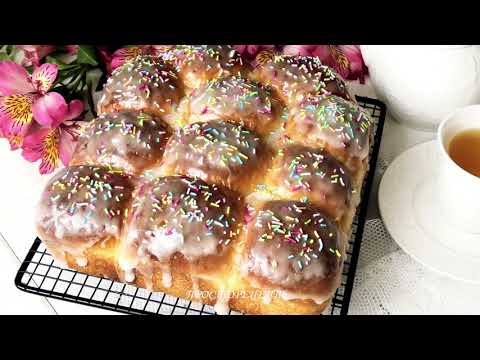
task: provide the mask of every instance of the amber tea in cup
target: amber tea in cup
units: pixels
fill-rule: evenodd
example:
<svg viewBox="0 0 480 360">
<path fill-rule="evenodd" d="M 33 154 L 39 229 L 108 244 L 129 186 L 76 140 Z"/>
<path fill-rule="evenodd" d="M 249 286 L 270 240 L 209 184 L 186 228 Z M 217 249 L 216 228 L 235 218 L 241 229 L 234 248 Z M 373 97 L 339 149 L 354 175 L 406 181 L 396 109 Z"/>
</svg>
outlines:
<svg viewBox="0 0 480 360">
<path fill-rule="evenodd" d="M 480 177 L 480 129 L 468 129 L 470 130 L 465 130 L 455 135 L 450 142 L 448 148 L 448 152 L 452 160 L 458 165 L 466 171 L 475 176 Z"/>
</svg>

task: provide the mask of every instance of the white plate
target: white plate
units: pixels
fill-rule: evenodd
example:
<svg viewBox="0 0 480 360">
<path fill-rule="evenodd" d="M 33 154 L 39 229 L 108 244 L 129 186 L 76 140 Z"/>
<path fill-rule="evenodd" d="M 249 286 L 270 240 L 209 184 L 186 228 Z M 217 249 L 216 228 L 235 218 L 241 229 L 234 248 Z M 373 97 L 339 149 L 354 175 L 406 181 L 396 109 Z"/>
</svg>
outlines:
<svg viewBox="0 0 480 360">
<path fill-rule="evenodd" d="M 421 264 L 433 270 L 456 279 L 472 283 L 480 283 L 480 235 L 465 233 L 449 221 L 448 210 L 443 210 L 438 203 L 438 198 L 441 194 L 436 185 L 436 181 L 440 159 L 435 140 L 412 147 L 404 152 L 393 161 L 384 174 L 380 184 L 378 197 L 380 213 L 385 225 L 392 237 L 404 251 Z"/>
</svg>

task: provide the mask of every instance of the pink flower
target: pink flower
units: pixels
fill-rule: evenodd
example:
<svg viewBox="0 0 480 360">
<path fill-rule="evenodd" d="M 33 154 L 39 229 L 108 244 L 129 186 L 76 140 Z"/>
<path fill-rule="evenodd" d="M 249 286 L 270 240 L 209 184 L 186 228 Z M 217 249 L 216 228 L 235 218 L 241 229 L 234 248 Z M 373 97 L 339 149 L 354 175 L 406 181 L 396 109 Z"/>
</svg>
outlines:
<svg viewBox="0 0 480 360">
<path fill-rule="evenodd" d="M 11 61 L 2 61 L 0 64 L 0 125 L 5 135 L 12 136 L 22 136 L 26 134 L 34 119 L 42 125 L 43 117 L 41 113 L 47 109 L 53 113 L 64 110 L 58 108 L 55 99 L 60 95 L 54 92 L 47 93 L 52 86 L 57 76 L 58 70 L 57 65 L 51 64 L 44 64 L 36 68 L 31 75 L 21 66 Z"/>
<path fill-rule="evenodd" d="M 79 45 L 66 45 L 65 47 L 69 55 L 73 55 L 77 54 L 79 47 Z"/>
<path fill-rule="evenodd" d="M 34 65 L 36 67 L 40 65 L 40 60 L 49 54 L 55 51 L 55 46 L 51 45 L 16 45 L 16 47 L 22 49 L 24 52 L 24 58 L 21 65 L 28 66 Z"/>
<path fill-rule="evenodd" d="M 34 162 L 41 159 L 39 170 L 41 174 L 47 174 L 52 172 L 58 165 L 60 160 L 66 167 L 70 162 L 78 135 L 78 125 L 71 121 L 80 116 L 85 108 L 81 100 L 72 100 L 68 105 L 60 94 L 56 93 L 50 93 L 51 97 L 49 101 L 56 104 L 55 111 L 52 111 L 53 107 L 41 107 L 37 114 L 43 126 L 39 126 L 27 134 L 23 140 L 22 149 L 22 155 L 27 161 Z"/>
<path fill-rule="evenodd" d="M 111 63 L 112 70 L 113 70 L 123 65 L 124 63 L 133 59 L 139 55 L 150 55 L 157 56 L 169 49 L 172 45 L 138 45 L 140 46 L 135 46 L 123 48 L 117 50 L 113 53 Z"/>
<path fill-rule="evenodd" d="M 346 80 L 354 80 L 359 79 L 361 83 L 364 83 L 365 77 L 369 73 L 363 59 L 359 45 L 288 45 L 283 50 L 283 54 L 294 55 L 315 56 L 319 57 L 323 64 L 327 65 L 333 68 Z"/>
<path fill-rule="evenodd" d="M 343 77 L 348 80 L 354 80 L 359 79 L 362 84 L 365 82 L 365 77 L 368 76 L 368 69 L 364 61 L 361 51 L 360 46 L 356 45 L 341 45 L 337 47 L 344 53 L 349 62 L 349 74 Z"/>
<path fill-rule="evenodd" d="M 112 55 L 109 51 L 107 46 L 98 46 L 99 56 L 101 60 L 105 66 L 108 75 L 110 75 L 112 71 L 111 63 L 112 61 Z"/>
<path fill-rule="evenodd" d="M 298 56 L 296 55 L 305 56 L 312 56 L 312 51 L 318 46 L 316 45 L 288 45 L 283 48 L 283 53 L 286 55 L 293 55 Z"/>
<path fill-rule="evenodd" d="M 270 49 L 274 49 L 275 45 L 233 45 L 233 48 L 243 55 L 248 59 L 254 59 L 257 54 L 261 51 Z"/>
</svg>

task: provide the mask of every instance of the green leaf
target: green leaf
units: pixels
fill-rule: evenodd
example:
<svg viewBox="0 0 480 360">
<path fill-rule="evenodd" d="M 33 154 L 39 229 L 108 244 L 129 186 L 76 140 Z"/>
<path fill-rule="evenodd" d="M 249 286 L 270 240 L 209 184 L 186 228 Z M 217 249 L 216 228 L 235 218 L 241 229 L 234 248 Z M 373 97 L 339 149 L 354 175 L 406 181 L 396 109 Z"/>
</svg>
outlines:
<svg viewBox="0 0 480 360">
<path fill-rule="evenodd" d="M 4 53 L 0 53 L 0 61 L 9 60 L 10 60 L 10 56 L 9 58 L 8 54 Z"/>
<path fill-rule="evenodd" d="M 92 91 L 97 91 L 99 86 L 99 82 L 102 77 L 103 73 L 100 69 L 96 68 L 95 69 L 89 70 L 86 74 L 86 82 L 89 87 Z"/>
<path fill-rule="evenodd" d="M 59 71 L 70 70 L 79 67 L 77 64 L 68 64 L 62 61 L 62 60 L 55 56 L 47 56 L 46 58 L 46 62 L 49 63 L 56 64 L 58 67 Z"/>
<path fill-rule="evenodd" d="M 99 84 L 99 81 L 103 74 L 101 70 L 99 69 L 94 69 L 92 70 L 91 70 L 86 73 L 87 93 L 87 99 L 91 114 L 94 116 L 92 117 L 97 117 L 97 112 L 96 114 L 95 107 L 93 98 L 93 94 Z"/>
<path fill-rule="evenodd" d="M 92 46 L 80 45 L 78 51 L 77 55 L 77 59 L 78 63 L 83 64 L 88 64 L 93 66 L 97 66 L 98 62 L 95 57 L 95 52 L 93 47 Z"/>
</svg>

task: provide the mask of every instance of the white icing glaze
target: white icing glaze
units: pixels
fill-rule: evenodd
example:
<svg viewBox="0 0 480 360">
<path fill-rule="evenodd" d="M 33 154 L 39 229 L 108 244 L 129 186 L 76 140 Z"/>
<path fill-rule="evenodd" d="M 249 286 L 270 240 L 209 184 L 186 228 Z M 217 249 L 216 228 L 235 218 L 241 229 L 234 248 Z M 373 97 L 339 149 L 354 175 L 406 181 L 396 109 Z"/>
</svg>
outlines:
<svg viewBox="0 0 480 360">
<path fill-rule="evenodd" d="M 243 122 L 245 126 L 253 130 L 259 131 L 261 127 L 269 126 L 273 119 L 271 98 L 270 97 L 270 90 L 257 83 L 238 77 L 228 77 L 209 82 L 200 88 L 193 91 L 190 98 L 190 122 L 208 121 L 220 118 L 231 121 L 239 122 Z"/>
<path fill-rule="evenodd" d="M 277 89 L 286 99 L 291 105 L 300 102 L 310 94 L 319 94 L 326 95 L 335 94 L 344 97 L 348 99 L 352 98 L 348 91 L 344 80 L 331 68 L 322 64 L 318 57 L 306 56 L 278 55 L 271 54 L 266 56 L 266 52 L 261 52 L 256 59 L 259 65 L 256 70 L 257 74 L 266 83 Z"/>
<path fill-rule="evenodd" d="M 133 282 L 135 279 L 135 272 L 132 270 L 124 270 L 124 280 L 127 282 Z"/>
<path fill-rule="evenodd" d="M 172 286 L 172 277 L 170 269 L 170 266 L 167 264 L 162 264 L 161 268 L 162 270 L 162 285 L 166 288 L 168 288 Z"/>
<path fill-rule="evenodd" d="M 325 150 L 296 145 L 292 145 L 279 150 L 271 168 L 266 178 L 266 183 L 271 191 L 275 192 L 278 198 L 288 198 L 294 200 L 308 199 L 308 201 L 323 210 L 333 218 L 340 219 L 349 206 L 352 191 L 351 178 L 348 170 L 344 166 Z"/>
<path fill-rule="evenodd" d="M 371 127 L 373 123 L 367 113 L 362 110 L 358 105 L 352 102 L 336 96 L 330 96 L 326 97 L 310 97 L 297 107 L 291 109 L 291 118 L 290 122 L 287 126 L 287 134 L 297 141 L 322 142 L 326 143 L 329 147 L 345 151 L 351 157 L 356 157 L 362 160 L 368 156 Z"/>
<path fill-rule="evenodd" d="M 172 105 L 177 104 L 182 93 L 178 84 L 178 80 L 177 73 L 159 57 L 149 56 L 138 56 L 114 70 L 104 86 L 102 99 L 97 103 L 98 113 L 102 114 L 111 107 L 132 110 L 153 109 L 161 113 L 169 113 L 172 109 Z"/>
<path fill-rule="evenodd" d="M 263 296 L 262 300 L 264 304 L 270 304 L 272 300 L 272 290 L 266 289 L 268 290 L 263 290 Z"/>
<path fill-rule="evenodd" d="M 99 242 L 104 246 L 104 242 L 113 237 L 119 237 L 123 219 L 124 205 L 129 201 L 133 184 L 128 177 L 119 172 L 93 166 L 73 166 L 60 170 L 48 183 L 37 206 L 36 225 L 47 247 L 61 261 L 65 261 L 65 252 L 74 257 L 77 264 L 82 267 L 87 265 L 85 251 Z"/>
<path fill-rule="evenodd" d="M 60 209 L 53 207 L 48 210 L 48 214 L 45 209 L 41 209 L 41 214 L 39 215 L 43 220 L 38 224 L 47 231 L 53 228 L 55 237 L 58 239 L 62 239 L 67 236 L 77 236 L 80 234 L 83 236 L 95 236 L 101 234 L 110 234 L 114 235 L 118 234 L 118 231 L 121 220 L 120 218 L 114 218 L 109 222 L 105 222 L 101 219 L 93 217 L 86 221 L 83 216 L 70 216 L 65 209 Z M 92 245 L 98 241 L 98 237 L 97 237 L 91 241 Z M 87 210 L 82 212 L 87 213 L 89 209 L 85 206 Z M 101 231 L 98 229 L 104 229 Z"/>
<path fill-rule="evenodd" d="M 331 295 L 329 294 L 328 294 L 324 296 L 319 296 L 311 294 L 299 293 L 291 292 L 283 290 L 278 290 L 278 294 L 282 299 L 287 301 L 292 300 L 311 300 L 315 302 L 316 304 L 320 305 L 322 304 L 329 299 Z"/>
<path fill-rule="evenodd" d="M 269 250 L 267 256 L 265 247 L 256 247 L 251 250 L 249 260 L 241 264 L 241 272 L 245 275 L 254 268 L 254 273 L 260 274 L 264 276 L 274 283 L 283 284 L 291 284 L 305 280 L 307 281 L 312 279 L 319 278 L 321 279 L 325 277 L 325 269 L 323 265 L 305 267 L 301 274 L 292 273 L 289 261 L 278 261 L 273 259 L 287 259 L 289 252 L 288 248 L 286 247 L 275 248 L 271 254 Z"/>
<path fill-rule="evenodd" d="M 83 267 L 87 265 L 88 263 L 88 261 L 86 257 L 80 256 L 81 257 L 76 257 L 76 259 L 75 260 L 78 266 Z"/>
<path fill-rule="evenodd" d="M 80 139 L 74 159 L 76 163 L 88 162 L 121 168 L 131 173 L 141 172 L 143 169 L 151 166 L 160 160 L 170 133 L 166 124 L 159 118 L 143 112 L 123 111 L 105 114 L 93 120 L 86 125 Z"/>
<path fill-rule="evenodd" d="M 170 139 L 166 147 L 163 159 L 163 165 L 175 173 L 197 177 L 207 182 L 219 184 L 228 187 L 238 185 L 248 173 L 255 175 L 254 171 L 259 167 L 265 149 L 262 142 L 257 133 L 249 130 L 245 126 L 222 120 L 207 121 L 191 124 L 176 132 Z"/>
<path fill-rule="evenodd" d="M 230 298 L 230 291 L 225 289 L 220 289 L 218 292 L 217 296 L 217 300 L 214 306 L 214 308 L 215 312 L 219 315 L 228 315 L 229 311 L 230 311 L 229 304 L 228 305 Z"/>
<path fill-rule="evenodd" d="M 145 232 L 149 240 L 145 240 L 141 245 L 146 244 L 146 247 L 150 253 L 156 256 L 160 260 L 168 258 L 176 252 L 181 250 L 184 245 L 184 239 L 182 234 L 178 232 L 175 228 L 168 233 L 167 234 L 167 230 L 162 228 L 162 229 L 155 230 L 153 236 L 147 234 L 150 230 Z"/>
<path fill-rule="evenodd" d="M 194 298 L 199 299 L 201 298 L 201 292 L 199 284 L 199 278 L 195 276 L 191 276 L 193 296 Z"/>
<path fill-rule="evenodd" d="M 336 226 L 315 207 L 301 202 L 280 200 L 268 202 L 255 212 L 254 217 L 247 223 L 247 250 L 240 260 L 239 268 L 242 275 L 248 278 L 250 273 L 267 280 L 272 284 L 288 289 L 304 282 L 320 280 L 330 281 L 331 277 L 338 275 L 343 236 Z"/>
</svg>

